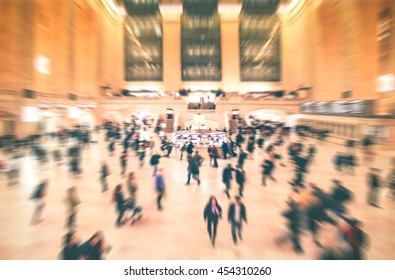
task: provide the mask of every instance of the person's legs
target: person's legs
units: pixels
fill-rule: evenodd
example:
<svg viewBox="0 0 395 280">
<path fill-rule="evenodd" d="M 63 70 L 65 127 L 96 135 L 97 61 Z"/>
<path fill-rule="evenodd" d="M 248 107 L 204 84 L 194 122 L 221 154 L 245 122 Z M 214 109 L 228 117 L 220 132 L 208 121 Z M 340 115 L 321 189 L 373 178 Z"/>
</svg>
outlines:
<svg viewBox="0 0 395 280">
<path fill-rule="evenodd" d="M 207 224 L 207 228 L 210 239 L 212 239 L 212 232 L 213 222 L 210 220 L 208 220 Z"/>
<path fill-rule="evenodd" d="M 188 172 L 188 177 L 186 185 L 189 185 L 190 183 L 190 181 L 192 173 L 189 171 Z"/>
<path fill-rule="evenodd" d="M 212 221 L 213 225 L 213 233 L 212 242 L 213 246 L 215 244 L 216 236 L 217 232 L 218 220 L 214 221 L 216 220 Z"/>
<path fill-rule="evenodd" d="M 236 226 L 237 234 L 240 240 L 242 240 L 242 222 L 238 223 L 236 223 Z"/>
<path fill-rule="evenodd" d="M 291 230 L 291 239 L 294 249 L 294 251 L 298 253 L 302 253 L 303 251 L 302 247 L 300 246 L 299 237 L 299 233 L 293 230 Z"/>
<path fill-rule="evenodd" d="M 231 223 L 231 231 L 234 244 L 237 244 L 237 233 L 236 235 L 237 226 L 235 222 L 233 220 Z"/>
<path fill-rule="evenodd" d="M 163 191 L 161 191 L 158 193 L 157 200 L 157 208 L 158 210 L 162 210 L 163 208 L 161 204 L 161 200 L 163 196 Z"/>
<path fill-rule="evenodd" d="M 370 188 L 370 192 L 369 197 L 370 195 L 369 202 L 370 204 L 374 206 L 378 206 L 378 188 Z"/>
<path fill-rule="evenodd" d="M 266 186 L 266 181 L 267 175 L 263 174 L 262 177 L 262 185 L 265 186 Z"/>
<path fill-rule="evenodd" d="M 116 223 L 117 226 L 121 226 L 122 224 L 122 220 L 124 212 L 124 209 L 119 209 L 119 212 L 118 217 Z"/>
<path fill-rule="evenodd" d="M 214 167 L 218 167 L 218 164 L 217 157 L 214 157 Z"/>
<path fill-rule="evenodd" d="M 195 174 L 193 174 L 193 178 L 198 182 L 198 185 L 200 185 L 199 173 Z"/>
<path fill-rule="evenodd" d="M 318 239 L 319 239 L 319 235 L 318 230 L 319 232 L 319 227 L 317 223 L 314 219 L 311 219 L 309 223 L 310 223 L 310 231 L 311 231 L 314 243 L 318 246 L 322 246 L 321 245 Z"/>
<path fill-rule="evenodd" d="M 75 213 L 70 213 L 67 220 L 66 227 L 71 228 L 74 224 L 74 217 Z"/>
<path fill-rule="evenodd" d="M 107 178 L 106 177 L 102 177 L 104 178 L 101 178 L 102 188 L 102 192 L 104 192 L 108 190 L 107 182 Z"/>
<path fill-rule="evenodd" d="M 374 192 L 372 187 L 369 187 L 369 190 L 367 200 L 368 204 L 373 204 L 373 192 Z"/>
<path fill-rule="evenodd" d="M 239 194 L 242 198 L 243 197 L 244 185 L 244 183 L 239 183 Z"/>
<path fill-rule="evenodd" d="M 41 202 L 37 202 L 37 203 L 32 219 L 31 223 L 33 224 L 37 224 L 37 223 L 41 222 L 41 216 L 43 209 L 45 205 Z"/>
</svg>

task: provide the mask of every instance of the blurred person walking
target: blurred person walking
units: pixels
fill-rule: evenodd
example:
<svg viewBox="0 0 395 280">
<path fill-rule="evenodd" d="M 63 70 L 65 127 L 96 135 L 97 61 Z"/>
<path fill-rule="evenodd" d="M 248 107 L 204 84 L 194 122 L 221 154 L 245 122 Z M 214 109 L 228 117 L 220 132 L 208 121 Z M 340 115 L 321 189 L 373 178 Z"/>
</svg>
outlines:
<svg viewBox="0 0 395 280">
<path fill-rule="evenodd" d="M 276 181 L 272 174 L 272 173 L 274 169 L 274 165 L 273 160 L 269 159 L 271 158 L 266 158 L 261 166 L 262 168 L 262 185 L 266 187 L 266 179 L 269 178 L 273 181 Z"/>
<path fill-rule="evenodd" d="M 242 225 L 243 221 L 247 224 L 246 208 L 244 204 L 241 200 L 240 196 L 236 196 L 235 198 L 235 202 L 232 202 L 229 207 L 228 216 L 228 221 L 230 222 L 231 226 L 231 231 L 234 244 L 237 245 L 238 238 L 241 242 L 242 240 Z"/>
<path fill-rule="evenodd" d="M 350 246 L 351 250 L 351 255 L 349 259 L 354 260 L 362 260 L 364 259 L 362 251 L 363 247 L 367 247 L 367 234 L 361 229 L 362 223 L 358 220 L 354 218 L 350 219 L 344 218 L 345 223 L 341 227 L 341 229 L 344 241 Z"/>
<path fill-rule="evenodd" d="M 30 199 L 34 200 L 35 204 L 35 208 L 31 221 L 31 225 L 35 225 L 43 221 L 41 218 L 42 212 L 45 206 L 45 198 L 47 194 L 48 181 L 47 180 L 43 180 L 40 184 L 38 184 L 34 192 L 30 198 Z"/>
<path fill-rule="evenodd" d="M 292 242 L 294 251 L 297 253 L 303 253 L 303 250 L 300 244 L 301 221 L 301 216 L 302 214 L 299 208 L 297 203 L 292 199 L 287 201 L 288 209 L 282 212 L 282 216 L 286 218 L 287 220 L 288 233 L 287 236 L 277 238 L 275 242 L 279 245 L 282 245 L 285 241 L 289 240 Z"/>
<path fill-rule="evenodd" d="M 102 260 L 103 258 L 103 254 L 105 253 L 109 253 L 109 252 L 112 248 L 111 246 L 107 245 L 107 244 L 104 239 L 103 233 L 100 231 L 98 231 L 87 241 L 81 246 L 82 252 L 82 258 L 86 260 Z"/>
<path fill-rule="evenodd" d="M 65 235 L 63 244 L 64 246 L 61 253 L 61 256 L 60 256 L 62 260 L 81 260 L 82 256 L 82 252 L 81 248 L 80 241 L 77 235 L 74 231 L 70 231 Z"/>
<path fill-rule="evenodd" d="M 204 209 L 204 213 L 203 214 L 205 223 L 206 221 L 207 223 L 207 228 L 210 239 L 214 248 L 215 244 L 215 243 L 217 232 L 218 223 L 219 219 L 222 219 L 222 209 L 217 200 L 215 196 L 211 196 L 209 200 Z"/>
<path fill-rule="evenodd" d="M 127 153 L 125 152 L 123 152 L 120 157 L 121 173 L 122 177 L 123 177 L 126 171 L 127 167 L 128 160 L 127 155 Z"/>
<path fill-rule="evenodd" d="M 188 155 L 188 168 L 187 166 L 188 174 L 188 179 L 186 185 L 189 185 L 191 177 L 197 181 L 197 182 L 199 186 L 201 182 L 199 178 L 200 171 L 200 167 L 203 161 L 203 158 L 199 155 L 198 151 L 196 151 L 194 156 Z"/>
<path fill-rule="evenodd" d="M 137 150 L 139 161 L 139 167 L 142 168 L 144 164 L 144 160 L 146 155 L 146 149 L 143 144 L 142 146 L 140 143 L 139 147 L 138 152 Z"/>
<path fill-rule="evenodd" d="M 240 148 L 239 151 L 238 161 L 238 165 L 242 170 L 244 165 L 245 160 L 247 157 L 247 152 L 246 154 L 242 148 Z"/>
<path fill-rule="evenodd" d="M 163 170 L 161 167 L 156 174 L 155 183 L 155 187 L 157 194 L 157 209 L 158 211 L 162 211 L 163 209 L 163 207 L 161 203 L 162 199 L 165 194 L 166 186 L 163 174 Z"/>
<path fill-rule="evenodd" d="M 229 164 L 224 168 L 222 176 L 222 180 L 225 185 L 225 192 L 228 198 L 230 199 L 230 196 L 229 191 L 231 187 L 231 181 L 233 180 L 232 171 L 234 170 L 231 164 Z"/>
<path fill-rule="evenodd" d="M 157 173 L 158 169 L 158 164 L 159 166 L 161 156 L 160 156 L 158 152 L 153 152 L 155 153 L 152 155 L 150 160 L 150 164 L 153 168 L 153 177 L 155 177 Z"/>
<path fill-rule="evenodd" d="M 76 217 L 78 210 L 78 206 L 80 203 L 80 201 L 77 194 L 76 187 L 73 186 L 67 190 L 66 196 L 64 200 L 66 207 L 67 215 L 68 215 L 65 227 L 70 228 L 68 229 L 75 227 L 76 221 Z"/>
<path fill-rule="evenodd" d="M 108 187 L 107 178 L 110 174 L 110 172 L 107 163 L 104 161 L 102 161 L 101 164 L 100 172 L 99 173 L 99 177 L 101 184 L 102 188 L 102 192 L 104 192 L 108 190 Z"/>
<path fill-rule="evenodd" d="M 111 140 L 109 144 L 108 145 L 108 149 L 109 155 L 111 158 L 114 154 L 115 150 L 115 140 Z"/>
<path fill-rule="evenodd" d="M 182 141 L 181 142 L 179 146 L 180 156 L 180 160 L 184 159 L 183 158 L 184 153 L 186 150 L 186 143 Z"/>
<path fill-rule="evenodd" d="M 239 196 L 243 198 L 244 186 L 246 179 L 246 174 L 244 170 L 240 167 L 238 165 L 235 170 L 235 176 L 236 182 L 239 186 Z"/>
<path fill-rule="evenodd" d="M 137 181 L 134 172 L 130 172 L 127 181 L 127 186 L 130 196 L 130 198 L 136 201 L 137 197 L 137 191 L 138 187 L 137 186 Z"/>
<path fill-rule="evenodd" d="M 122 186 L 123 185 L 119 184 L 115 187 L 113 197 L 113 203 L 115 203 L 116 207 L 116 211 L 118 212 L 118 216 L 116 222 L 116 227 L 121 227 L 122 225 L 122 221 L 125 210 L 124 207 L 124 203 L 125 201 L 124 196 L 122 190 Z"/>
<path fill-rule="evenodd" d="M 378 204 L 379 190 L 382 186 L 380 174 L 380 169 L 376 168 L 370 168 L 370 170 L 367 175 L 367 183 L 369 188 L 368 199 L 368 204 L 372 205 L 372 206 L 380 208 Z"/>
</svg>

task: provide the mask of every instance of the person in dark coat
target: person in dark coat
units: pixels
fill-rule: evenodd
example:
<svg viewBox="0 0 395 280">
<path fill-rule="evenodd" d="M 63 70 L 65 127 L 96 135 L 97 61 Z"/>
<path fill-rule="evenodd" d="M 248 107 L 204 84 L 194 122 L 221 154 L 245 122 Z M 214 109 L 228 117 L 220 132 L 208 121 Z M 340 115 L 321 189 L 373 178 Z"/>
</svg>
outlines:
<svg viewBox="0 0 395 280">
<path fill-rule="evenodd" d="M 342 228 L 343 239 L 344 239 L 351 248 L 351 254 L 350 259 L 355 260 L 360 260 L 364 259 L 362 252 L 362 248 L 366 246 L 367 241 L 365 240 L 367 239 L 366 234 L 361 228 L 362 223 L 358 220 L 354 218 L 350 219 L 345 219 L 345 224 Z"/>
<path fill-rule="evenodd" d="M 268 178 L 268 176 L 271 180 L 275 181 L 274 176 L 273 178 L 272 173 L 274 169 L 274 164 L 272 160 L 268 159 L 266 159 L 262 165 L 261 165 L 263 169 L 262 172 L 262 185 L 265 186 L 266 186 L 266 178 Z"/>
<path fill-rule="evenodd" d="M 379 190 L 381 187 L 381 179 L 379 174 L 380 170 L 381 169 L 375 168 L 371 168 L 369 173 L 367 177 L 368 181 L 367 183 L 369 188 L 368 199 L 368 203 L 373 206 L 379 208 L 378 202 Z"/>
<path fill-rule="evenodd" d="M 116 205 L 116 210 L 118 213 L 118 217 L 116 221 L 116 227 L 118 227 L 122 226 L 122 221 L 125 210 L 124 207 L 124 202 L 125 202 L 122 190 L 122 185 L 120 184 L 118 184 L 115 189 L 114 192 L 113 201 Z"/>
<path fill-rule="evenodd" d="M 213 166 L 214 168 L 218 168 L 218 164 L 219 152 L 218 148 L 214 145 L 213 144 L 212 150 Z"/>
<path fill-rule="evenodd" d="M 230 204 L 228 214 L 228 220 L 231 224 L 231 228 L 232 236 L 235 246 L 237 243 L 238 237 L 241 241 L 242 239 L 242 226 L 243 220 L 246 224 L 247 222 L 246 209 L 245 204 L 241 202 L 241 198 L 238 196 L 235 197 L 235 202 Z"/>
<path fill-rule="evenodd" d="M 193 144 L 194 143 L 190 142 L 189 143 L 187 146 L 186 150 L 188 154 L 192 155 L 193 153 Z"/>
<path fill-rule="evenodd" d="M 159 153 L 155 152 L 151 157 L 150 162 L 151 166 L 153 166 L 153 177 L 155 177 L 158 169 L 158 164 L 159 166 L 161 155 L 160 157 Z"/>
<path fill-rule="evenodd" d="M 227 155 L 229 151 L 229 149 L 228 144 L 224 141 L 222 145 L 222 149 L 223 157 L 226 161 L 227 158 Z"/>
<path fill-rule="evenodd" d="M 98 231 L 86 242 L 81 246 L 82 252 L 82 258 L 86 260 L 102 260 L 103 258 L 103 253 L 107 253 L 111 250 L 111 246 L 108 246 L 105 241 L 102 232 Z"/>
<path fill-rule="evenodd" d="M 199 186 L 201 182 L 199 178 L 200 171 L 200 167 L 203 161 L 203 158 L 199 155 L 198 151 L 196 151 L 194 156 L 192 156 L 188 154 L 188 178 L 186 185 L 189 185 L 190 183 L 191 175 L 198 183 Z"/>
<path fill-rule="evenodd" d="M 74 231 L 70 231 L 65 235 L 64 240 L 64 246 L 61 253 L 61 259 L 64 260 L 80 260 L 82 257 L 82 253 L 81 249 L 80 242 Z"/>
<path fill-rule="evenodd" d="M 298 253 L 303 253 L 303 250 L 300 244 L 300 238 L 301 218 L 301 214 L 299 208 L 297 204 L 294 200 L 292 200 L 288 202 L 289 208 L 281 214 L 287 219 L 288 223 L 287 224 L 289 230 L 290 238 L 291 241 L 293 245 L 294 251 Z"/>
<path fill-rule="evenodd" d="M 108 146 L 109 154 L 109 156 L 113 156 L 115 149 L 115 142 L 114 140 L 110 142 Z"/>
<path fill-rule="evenodd" d="M 246 179 L 245 171 L 240 167 L 237 167 L 235 170 L 236 173 L 235 174 L 236 183 L 239 185 L 239 196 L 242 197 L 243 197 L 244 186 Z"/>
<path fill-rule="evenodd" d="M 238 165 L 242 170 L 244 165 L 245 160 L 247 157 L 247 152 L 246 154 L 242 148 L 240 148 L 239 151 L 238 161 Z"/>
<path fill-rule="evenodd" d="M 121 154 L 120 159 L 121 170 L 121 174 L 123 177 L 126 171 L 128 159 L 127 157 L 127 153 L 125 152 Z"/>
<path fill-rule="evenodd" d="M 107 178 L 110 174 L 108 166 L 104 161 L 101 162 L 100 175 L 99 173 L 100 180 L 102 187 L 102 192 L 104 192 L 108 190 Z"/>
<path fill-rule="evenodd" d="M 210 239 L 213 247 L 215 246 L 215 242 L 217 231 L 218 222 L 222 217 L 222 209 L 220 205 L 219 205 L 215 196 L 211 196 L 208 203 L 206 205 L 204 209 L 204 219 L 205 223 L 207 220 L 207 228 Z"/>
<path fill-rule="evenodd" d="M 249 158 L 252 159 L 253 159 L 253 155 L 255 148 L 255 143 L 253 139 L 249 139 L 247 145 L 247 150 L 249 154 Z"/>
<path fill-rule="evenodd" d="M 222 180 L 226 187 L 225 192 L 228 198 L 230 199 L 230 196 L 229 191 L 231 187 L 231 180 L 233 179 L 232 172 L 235 169 L 233 169 L 231 164 L 228 164 L 224 169 L 223 171 Z"/>
</svg>

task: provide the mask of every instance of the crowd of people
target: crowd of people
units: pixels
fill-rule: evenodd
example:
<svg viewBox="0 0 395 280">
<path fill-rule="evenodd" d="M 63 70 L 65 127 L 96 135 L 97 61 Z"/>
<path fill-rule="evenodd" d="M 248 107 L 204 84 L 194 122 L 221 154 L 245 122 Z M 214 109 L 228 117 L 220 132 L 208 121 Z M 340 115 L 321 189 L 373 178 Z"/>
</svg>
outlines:
<svg viewBox="0 0 395 280">
<path fill-rule="evenodd" d="M 158 129 L 154 135 L 149 121 L 133 122 L 121 125 L 108 122 L 102 126 L 108 151 L 107 157 L 119 156 L 120 170 L 120 178 L 126 178 L 126 193 L 121 182 L 114 187 L 107 182 L 112 170 L 105 160 L 101 161 L 97 179 L 100 183 L 102 193 L 112 189 L 112 201 L 116 210 L 115 225 L 119 229 L 129 222 L 134 223 L 142 217 L 142 207 L 137 203 L 138 183 L 134 172 L 128 172 L 128 162 L 132 156 L 136 156 L 139 168 L 144 168 L 145 158 L 149 155 L 149 164 L 152 169 L 153 183 L 156 194 L 156 207 L 158 211 L 164 211 L 163 199 L 167 196 L 166 179 L 160 161 L 164 157 L 182 161 L 186 157 L 187 169 L 185 186 L 190 186 L 192 178 L 199 187 L 201 183 L 200 170 L 207 154 L 209 165 L 214 169 L 219 168 L 219 160 L 226 162 L 231 159 L 235 159 L 236 164 L 226 163 L 222 173 L 224 192 L 229 200 L 228 215 L 227 215 L 234 245 L 243 240 L 242 229 L 247 222 L 247 207 L 243 200 L 247 179 L 258 174 L 247 174 L 244 167 L 246 161 L 261 157 L 261 186 L 268 189 L 272 183 L 277 181 L 274 175 L 282 170 L 278 167 L 287 167 L 294 171 L 294 176 L 289 182 L 289 195 L 282 213 L 288 232 L 274 241 L 280 246 L 290 240 L 296 253 L 304 253 L 300 238 L 304 231 L 309 232 L 318 247 L 325 249 L 320 259 L 364 259 L 363 247 L 367 246 L 368 235 L 362 230 L 362 223 L 348 210 L 347 205 L 355 196 L 341 181 L 334 179 L 330 192 L 326 191 L 306 179 L 319 151 L 316 145 L 294 140 L 291 136 L 290 130 L 279 123 L 272 122 L 254 123 L 250 126 L 240 126 L 236 131 L 227 131 L 227 139 L 219 146 L 211 144 L 205 149 L 197 147 L 189 139 L 176 146 Z M 83 174 L 82 153 L 91 143 L 91 131 L 77 126 L 74 130 L 61 132 L 50 136 L 59 143 L 51 150 L 46 149 L 40 136 L 31 137 L 27 143 L 15 142 L 10 149 L 4 149 L 10 156 L 7 162 L 0 160 L 0 170 L 6 170 L 10 187 L 18 183 L 18 168 L 17 159 L 21 156 L 19 152 L 24 148 L 43 165 L 48 164 L 51 158 L 57 165 L 68 164 L 70 175 L 77 179 Z M 87 241 L 81 244 L 76 231 L 78 210 L 81 202 L 75 186 L 71 186 L 66 192 L 64 200 L 67 215 L 65 224 L 66 232 L 61 259 L 100 259 L 112 248 L 104 242 L 103 232 L 97 232 Z M 369 189 L 367 202 L 374 207 L 379 207 L 379 191 L 386 183 L 390 189 L 395 198 L 395 167 L 389 174 L 388 178 L 384 179 L 379 168 L 372 167 L 366 176 Z M 203 216 L 212 246 L 215 247 L 218 223 L 222 218 L 223 209 L 215 196 L 211 196 L 207 204 L 203 209 Z M 354 174 L 354 168 L 358 164 L 354 145 L 347 142 L 345 151 L 335 155 L 333 162 L 336 172 Z M 42 213 L 46 203 L 46 197 L 49 181 L 44 179 L 35 189 L 31 197 L 35 204 L 35 209 L 31 221 L 31 225 L 38 225 L 42 220 Z M 320 241 L 320 230 L 324 223 L 337 228 L 342 246 L 326 248 Z M 231 194 L 233 179 L 238 186 L 237 195 L 233 200 Z M 372 143 L 362 144 L 366 152 L 371 150 Z M 155 142 L 160 143 L 160 151 L 154 150 Z M 171 158 L 173 149 L 177 151 L 177 156 Z M 63 156 L 60 147 L 67 147 Z"/>
</svg>

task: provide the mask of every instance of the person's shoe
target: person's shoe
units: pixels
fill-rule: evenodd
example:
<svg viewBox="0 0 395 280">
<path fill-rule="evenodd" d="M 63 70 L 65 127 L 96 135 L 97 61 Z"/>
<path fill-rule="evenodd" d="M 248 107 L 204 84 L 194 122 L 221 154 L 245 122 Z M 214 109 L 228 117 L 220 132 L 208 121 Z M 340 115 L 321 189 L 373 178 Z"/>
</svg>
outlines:
<svg viewBox="0 0 395 280">
<path fill-rule="evenodd" d="M 215 247 L 215 241 L 216 240 L 212 239 L 212 246 Z"/>
<path fill-rule="evenodd" d="M 201 181 L 199 179 L 198 181 L 198 185 L 200 185 Z"/>
<path fill-rule="evenodd" d="M 188 183 L 185 183 L 186 186 L 190 185 L 190 183 L 186 182 Z"/>
</svg>

